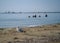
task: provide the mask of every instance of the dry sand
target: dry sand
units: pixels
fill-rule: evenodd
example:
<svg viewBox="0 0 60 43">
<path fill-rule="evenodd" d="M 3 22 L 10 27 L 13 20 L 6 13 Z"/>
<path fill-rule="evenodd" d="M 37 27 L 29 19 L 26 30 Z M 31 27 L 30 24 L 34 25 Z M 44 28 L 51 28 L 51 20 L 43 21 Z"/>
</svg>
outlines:
<svg viewBox="0 0 60 43">
<path fill-rule="evenodd" d="M 5 28 L 0 28 L 0 43 L 60 43 L 60 24 L 55 24 L 51 25 L 46 25 L 33 27 L 26 27 L 22 29 L 26 32 L 18 32 L 17 33 L 16 28 L 7 28 L 3 29 Z"/>
</svg>

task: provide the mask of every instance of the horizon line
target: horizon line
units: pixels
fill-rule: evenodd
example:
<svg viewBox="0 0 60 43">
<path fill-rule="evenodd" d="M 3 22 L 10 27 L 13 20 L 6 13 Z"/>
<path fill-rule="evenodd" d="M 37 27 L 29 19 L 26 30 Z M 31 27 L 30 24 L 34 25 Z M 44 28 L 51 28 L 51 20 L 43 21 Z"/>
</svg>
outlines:
<svg viewBox="0 0 60 43">
<path fill-rule="evenodd" d="M 25 13 L 60 13 L 60 12 L 38 12 L 40 11 L 36 12 L 13 12 L 15 11 L 11 12 L 9 11 L 7 12 L 0 12 L 0 14 L 18 14 L 22 13 L 20 14 Z"/>
</svg>

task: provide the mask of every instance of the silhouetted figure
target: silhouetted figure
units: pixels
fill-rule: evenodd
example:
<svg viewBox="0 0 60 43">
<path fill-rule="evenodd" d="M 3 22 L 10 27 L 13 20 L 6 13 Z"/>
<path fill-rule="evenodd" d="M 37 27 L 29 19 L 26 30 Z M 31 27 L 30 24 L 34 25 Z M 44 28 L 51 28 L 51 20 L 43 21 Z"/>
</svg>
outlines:
<svg viewBox="0 0 60 43">
<path fill-rule="evenodd" d="M 34 15 L 33 14 L 33 18 L 36 18 L 38 16 Z"/>
<path fill-rule="evenodd" d="M 45 17 L 49 16 L 47 15 L 46 13 Z"/>
<path fill-rule="evenodd" d="M 30 16 L 27 17 L 30 18 Z"/>
<path fill-rule="evenodd" d="M 39 17 L 41 17 L 40 14 Z"/>
</svg>

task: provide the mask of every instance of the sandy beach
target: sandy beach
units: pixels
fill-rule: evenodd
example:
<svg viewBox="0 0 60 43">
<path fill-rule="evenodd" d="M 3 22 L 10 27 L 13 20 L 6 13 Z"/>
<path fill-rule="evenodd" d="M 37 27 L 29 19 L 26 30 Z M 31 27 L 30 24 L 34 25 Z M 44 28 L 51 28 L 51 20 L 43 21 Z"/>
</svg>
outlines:
<svg viewBox="0 0 60 43">
<path fill-rule="evenodd" d="M 60 24 L 51 24 L 49 25 L 45 25 L 32 27 L 28 27 L 22 28 L 25 32 L 18 32 L 17 33 L 16 28 L 0 28 L 0 43 L 60 43 Z"/>
</svg>

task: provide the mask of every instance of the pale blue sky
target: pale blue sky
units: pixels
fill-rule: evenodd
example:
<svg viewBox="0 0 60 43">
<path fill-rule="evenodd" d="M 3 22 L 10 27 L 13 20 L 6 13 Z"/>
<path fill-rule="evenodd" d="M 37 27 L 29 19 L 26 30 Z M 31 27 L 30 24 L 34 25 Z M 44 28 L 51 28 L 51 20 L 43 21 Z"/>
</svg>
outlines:
<svg viewBox="0 0 60 43">
<path fill-rule="evenodd" d="M 0 0 L 0 12 L 3 11 L 3 12 L 6 11 L 23 11 L 21 12 L 26 11 L 24 12 L 28 11 L 32 11 L 30 12 L 35 11 L 60 11 L 60 0 Z"/>
</svg>

